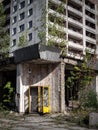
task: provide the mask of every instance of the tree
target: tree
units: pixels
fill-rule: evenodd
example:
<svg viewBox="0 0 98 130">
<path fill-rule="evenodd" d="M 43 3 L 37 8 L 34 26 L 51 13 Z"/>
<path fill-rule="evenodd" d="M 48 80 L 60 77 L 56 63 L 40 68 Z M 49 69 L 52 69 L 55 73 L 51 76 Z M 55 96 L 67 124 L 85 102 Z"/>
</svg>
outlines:
<svg viewBox="0 0 98 130">
<path fill-rule="evenodd" d="M 78 99 L 80 103 L 80 106 L 83 107 L 88 105 L 89 107 L 91 106 L 92 108 L 92 104 L 96 105 L 97 107 L 97 102 L 96 102 L 97 100 L 91 104 L 91 101 L 88 101 L 92 99 L 93 101 L 92 97 L 94 97 L 96 100 L 96 93 L 94 93 L 94 92 L 90 86 L 92 82 L 92 81 L 96 74 L 94 69 L 93 67 L 96 62 L 96 57 L 95 53 L 93 56 L 88 52 L 86 52 L 86 54 L 81 62 L 77 65 L 72 68 L 74 69 L 70 71 L 70 74 L 66 81 L 66 85 L 68 89 L 69 89 L 71 94 L 70 97 L 71 95 L 71 100 L 75 100 L 73 99 L 75 98 L 72 91 L 74 89 L 74 85 L 76 87 L 75 85 L 77 84 L 78 86 L 78 90 L 76 94 L 77 96 L 78 94 Z"/>
<path fill-rule="evenodd" d="M 8 56 L 9 48 L 9 35 L 6 29 L 5 30 L 6 17 L 4 13 L 4 10 L 3 5 L 4 4 L 0 3 L 0 53 L 1 57 L 7 57 Z"/>
</svg>

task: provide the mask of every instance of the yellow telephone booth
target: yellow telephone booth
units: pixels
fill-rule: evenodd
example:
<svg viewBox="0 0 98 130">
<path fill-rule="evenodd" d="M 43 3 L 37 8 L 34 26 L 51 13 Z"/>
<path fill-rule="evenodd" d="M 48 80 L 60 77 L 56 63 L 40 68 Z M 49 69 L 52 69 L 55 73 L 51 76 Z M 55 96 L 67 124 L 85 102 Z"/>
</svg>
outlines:
<svg viewBox="0 0 98 130">
<path fill-rule="evenodd" d="M 41 86 L 43 87 L 39 87 L 38 90 L 38 112 L 46 113 L 50 113 L 50 91 L 48 86 Z"/>
<path fill-rule="evenodd" d="M 35 87 L 30 87 L 29 90 L 29 112 L 34 112 L 34 111 L 45 114 L 46 113 L 50 113 L 50 91 L 49 86 L 37 86 Z"/>
</svg>

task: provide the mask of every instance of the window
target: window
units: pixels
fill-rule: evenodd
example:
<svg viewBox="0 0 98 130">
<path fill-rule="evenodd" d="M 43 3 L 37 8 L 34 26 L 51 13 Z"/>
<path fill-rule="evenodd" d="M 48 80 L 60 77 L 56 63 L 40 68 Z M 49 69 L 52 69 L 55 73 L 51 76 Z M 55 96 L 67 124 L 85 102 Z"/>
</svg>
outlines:
<svg viewBox="0 0 98 130">
<path fill-rule="evenodd" d="M 14 15 L 12 22 L 12 23 L 16 23 L 17 19 L 16 15 L 15 17 Z"/>
<path fill-rule="evenodd" d="M 33 0 L 28 0 L 28 4 L 34 3 L 33 2 Z"/>
<path fill-rule="evenodd" d="M 20 25 L 19 28 L 20 32 L 24 31 L 25 27 L 24 24 Z"/>
<path fill-rule="evenodd" d="M 13 9 L 14 14 L 17 10 L 17 6 L 16 4 L 13 8 Z"/>
<path fill-rule="evenodd" d="M 24 12 L 20 14 L 19 20 L 23 20 L 25 17 L 25 13 Z"/>
<path fill-rule="evenodd" d="M 32 26 L 32 21 L 29 21 L 28 26 L 29 30 Z"/>
<path fill-rule="evenodd" d="M 31 41 L 32 39 L 32 33 L 29 33 L 28 36 L 28 40 Z"/>
<path fill-rule="evenodd" d="M 12 46 L 15 46 L 16 44 L 16 39 L 13 39 L 12 44 Z"/>
<path fill-rule="evenodd" d="M 12 33 L 12 35 L 15 35 L 16 33 L 16 28 L 13 28 Z"/>
<path fill-rule="evenodd" d="M 28 16 L 31 16 L 33 13 L 33 9 L 29 9 L 28 14 Z"/>
<path fill-rule="evenodd" d="M 24 8 L 25 6 L 25 1 L 24 1 L 20 3 L 19 8 L 20 9 Z"/>
</svg>

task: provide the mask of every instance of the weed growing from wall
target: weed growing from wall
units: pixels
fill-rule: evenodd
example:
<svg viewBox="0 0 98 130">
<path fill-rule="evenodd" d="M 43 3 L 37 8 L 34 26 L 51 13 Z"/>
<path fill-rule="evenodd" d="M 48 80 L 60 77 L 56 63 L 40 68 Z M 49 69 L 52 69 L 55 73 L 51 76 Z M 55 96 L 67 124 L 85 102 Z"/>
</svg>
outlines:
<svg viewBox="0 0 98 130">
<path fill-rule="evenodd" d="M 23 33 L 19 38 L 19 42 L 18 45 L 19 47 L 23 47 L 26 46 L 27 40 L 27 33 Z"/>
</svg>

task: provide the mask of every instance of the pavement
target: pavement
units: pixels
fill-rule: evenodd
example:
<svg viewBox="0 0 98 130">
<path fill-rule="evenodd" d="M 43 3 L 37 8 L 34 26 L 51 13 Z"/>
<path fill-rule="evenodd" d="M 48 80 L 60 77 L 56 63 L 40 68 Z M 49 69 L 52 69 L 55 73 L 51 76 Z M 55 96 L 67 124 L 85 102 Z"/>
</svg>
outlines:
<svg viewBox="0 0 98 130">
<path fill-rule="evenodd" d="M 98 130 L 96 129 L 91 129 L 78 126 L 74 123 L 70 123 L 64 120 L 55 120 L 56 115 L 57 116 L 56 114 L 52 115 L 47 115 L 41 116 L 37 114 L 29 114 L 31 115 L 19 116 L 20 115 L 13 117 L 10 116 L 9 118 L 4 117 L 6 118 L 0 118 L 0 130 Z"/>
</svg>

